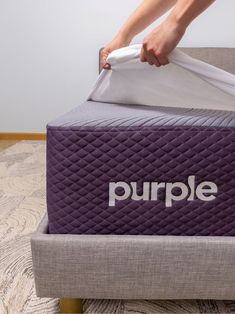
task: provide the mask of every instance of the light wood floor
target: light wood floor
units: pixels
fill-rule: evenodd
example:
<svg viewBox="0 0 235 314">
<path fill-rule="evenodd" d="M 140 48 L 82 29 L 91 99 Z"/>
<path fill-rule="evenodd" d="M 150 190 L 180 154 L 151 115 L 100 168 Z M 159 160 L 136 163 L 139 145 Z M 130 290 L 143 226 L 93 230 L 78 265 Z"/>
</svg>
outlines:
<svg viewBox="0 0 235 314">
<path fill-rule="evenodd" d="M 11 146 L 17 143 L 19 141 L 7 140 L 0 140 L 0 151 L 2 151 Z"/>
</svg>

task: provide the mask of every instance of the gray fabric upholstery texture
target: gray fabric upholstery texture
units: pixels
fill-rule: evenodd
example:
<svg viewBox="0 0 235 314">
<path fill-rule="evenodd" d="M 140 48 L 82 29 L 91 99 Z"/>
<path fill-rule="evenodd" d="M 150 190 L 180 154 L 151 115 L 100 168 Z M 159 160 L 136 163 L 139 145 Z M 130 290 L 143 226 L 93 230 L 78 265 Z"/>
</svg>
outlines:
<svg viewBox="0 0 235 314">
<path fill-rule="evenodd" d="M 37 295 L 41 297 L 74 297 L 104 299 L 215 299 L 219 300 L 225 299 L 230 300 L 235 299 L 235 239 L 230 237 L 151 236 L 89 235 L 53 235 L 47 234 L 48 226 L 47 217 L 45 217 L 31 241 Z"/>
<path fill-rule="evenodd" d="M 197 48 L 179 48 L 180 50 L 193 57 L 213 65 L 231 73 L 235 74 L 235 48 L 227 48 L 207 47 L 201 47 Z M 100 54 L 99 55 L 99 73 L 102 69 L 100 61 Z M 102 48 L 101 47 L 100 52 L 101 52 Z"/>
</svg>

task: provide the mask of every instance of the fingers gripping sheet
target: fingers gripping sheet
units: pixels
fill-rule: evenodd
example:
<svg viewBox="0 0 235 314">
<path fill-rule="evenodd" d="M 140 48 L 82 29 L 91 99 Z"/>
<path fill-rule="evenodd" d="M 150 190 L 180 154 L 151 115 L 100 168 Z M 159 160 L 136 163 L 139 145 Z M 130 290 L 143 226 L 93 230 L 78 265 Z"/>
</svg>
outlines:
<svg viewBox="0 0 235 314">
<path fill-rule="evenodd" d="M 235 111 L 235 75 L 222 70 L 211 65 L 193 58 L 176 49 L 169 55 L 170 64 L 159 68 L 140 61 L 141 45 L 134 45 L 123 48 L 113 51 L 108 57 L 107 62 L 111 64 L 111 70 L 103 70 L 100 75 L 93 89 L 87 100 L 125 104 L 134 104 L 155 106 L 178 107 L 190 108 L 211 109 Z"/>
</svg>

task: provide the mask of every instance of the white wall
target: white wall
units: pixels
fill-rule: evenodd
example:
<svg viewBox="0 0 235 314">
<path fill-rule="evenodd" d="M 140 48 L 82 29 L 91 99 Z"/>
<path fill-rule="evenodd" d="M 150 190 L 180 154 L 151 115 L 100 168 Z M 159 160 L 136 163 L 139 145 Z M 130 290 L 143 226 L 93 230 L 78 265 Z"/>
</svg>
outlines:
<svg viewBox="0 0 235 314">
<path fill-rule="evenodd" d="M 45 126 L 48 121 L 65 112 L 84 100 L 97 76 L 98 70 L 98 49 L 109 41 L 130 13 L 138 4 L 141 0 L 124 0 L 120 1 L 106 0 L 0 0 L 0 115 L 0 132 L 38 132 L 45 131 Z M 217 0 L 215 4 L 195 21 L 190 27 L 181 44 L 183 46 L 216 46 L 235 47 L 235 24 L 234 19 L 235 1 L 229 0 Z M 133 42 L 140 42 L 144 34 L 140 34 Z"/>
</svg>

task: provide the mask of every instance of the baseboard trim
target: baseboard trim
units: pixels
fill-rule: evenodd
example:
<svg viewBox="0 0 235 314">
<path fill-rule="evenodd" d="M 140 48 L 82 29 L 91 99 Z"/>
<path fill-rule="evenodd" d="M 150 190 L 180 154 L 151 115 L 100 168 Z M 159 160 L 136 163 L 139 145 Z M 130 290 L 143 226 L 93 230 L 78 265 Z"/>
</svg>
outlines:
<svg viewBox="0 0 235 314">
<path fill-rule="evenodd" d="M 46 133 L 18 133 L 12 132 L 6 133 L 8 132 L 2 132 L 4 133 L 0 133 L 0 140 L 46 140 Z"/>
</svg>

